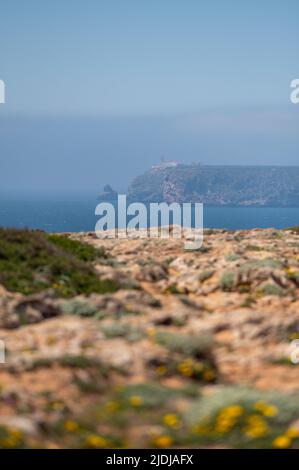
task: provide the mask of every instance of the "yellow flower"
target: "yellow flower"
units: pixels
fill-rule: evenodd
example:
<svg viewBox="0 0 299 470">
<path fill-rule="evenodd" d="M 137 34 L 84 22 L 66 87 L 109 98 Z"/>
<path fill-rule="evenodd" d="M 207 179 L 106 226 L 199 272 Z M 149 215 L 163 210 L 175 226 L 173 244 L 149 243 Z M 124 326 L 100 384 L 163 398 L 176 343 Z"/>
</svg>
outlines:
<svg viewBox="0 0 299 470">
<path fill-rule="evenodd" d="M 282 449 L 287 448 L 291 445 L 291 441 L 290 437 L 289 437 L 285 435 L 280 435 L 282 436 L 278 436 L 273 442 L 273 445 L 274 447 Z"/>
<path fill-rule="evenodd" d="M 285 434 L 288 437 L 292 439 L 295 439 L 299 437 L 299 431 L 298 429 L 294 427 L 290 427 Z"/>
<path fill-rule="evenodd" d="M 23 435 L 23 434 L 19 429 L 11 428 L 9 431 L 11 438 L 12 438 L 19 441 L 20 440 L 22 439 Z"/>
<path fill-rule="evenodd" d="M 218 418 L 215 428 L 215 432 L 223 434 L 229 432 L 235 424 L 235 420 L 227 419 L 223 419 L 219 420 Z"/>
<path fill-rule="evenodd" d="M 194 366 L 196 372 L 198 373 L 202 372 L 204 368 L 204 364 L 201 362 L 196 362 Z"/>
<path fill-rule="evenodd" d="M 191 428 L 191 432 L 197 434 L 208 434 L 211 430 L 210 419 L 208 416 L 200 421 L 195 425 L 194 424 Z"/>
<path fill-rule="evenodd" d="M 175 428 L 179 428 L 180 426 L 180 421 L 178 417 L 174 414 L 168 414 L 164 416 L 163 419 L 164 424 L 170 427 Z"/>
<path fill-rule="evenodd" d="M 140 407 L 142 405 L 143 401 L 141 397 L 137 395 L 132 395 L 129 400 L 131 405 L 135 407 Z"/>
<path fill-rule="evenodd" d="M 193 369 L 192 360 L 189 359 L 188 361 L 188 359 L 177 365 L 177 370 L 184 375 L 188 377 L 191 377 L 193 374 Z"/>
<path fill-rule="evenodd" d="M 203 374 L 203 376 L 204 380 L 208 382 L 209 381 L 213 380 L 215 378 L 215 374 L 213 370 L 211 369 L 206 370 Z"/>
<path fill-rule="evenodd" d="M 245 427 L 244 431 L 247 436 L 251 438 L 259 438 L 265 436 L 268 432 L 269 430 L 267 424 L 261 416 L 257 415 L 252 415 L 248 417 L 248 425 Z"/>
<path fill-rule="evenodd" d="M 290 334 L 289 337 L 290 340 L 297 339 L 299 339 L 299 333 L 295 332 L 294 332 Z"/>
<path fill-rule="evenodd" d="M 244 411 L 243 407 L 239 405 L 232 405 L 227 407 L 222 411 L 225 411 L 226 414 L 233 417 L 238 417 L 242 415 Z"/>
<path fill-rule="evenodd" d="M 159 375 L 161 375 L 161 376 L 166 374 L 167 370 L 166 366 L 162 366 L 162 365 L 158 367 L 157 368 L 156 370 Z"/>
<path fill-rule="evenodd" d="M 262 411 L 261 412 L 263 411 L 265 406 L 267 406 L 265 402 L 261 400 L 259 401 L 258 401 L 254 404 L 253 408 L 258 411 Z"/>
<path fill-rule="evenodd" d="M 105 408 L 108 412 L 112 412 L 112 413 L 118 410 L 119 408 L 119 404 L 115 401 L 110 401 L 106 403 Z"/>
<path fill-rule="evenodd" d="M 103 437 L 93 434 L 91 434 L 91 435 L 87 437 L 86 442 L 89 447 L 98 448 L 103 448 L 108 447 L 109 443 L 107 439 Z"/>
<path fill-rule="evenodd" d="M 215 427 L 216 432 L 220 433 L 224 433 L 228 432 L 233 428 L 237 421 L 238 417 L 242 415 L 243 411 L 244 411 L 242 407 L 238 405 L 232 405 L 222 409 L 218 415 Z"/>
<path fill-rule="evenodd" d="M 256 410 L 261 412 L 264 416 L 269 417 L 273 417 L 277 415 L 278 411 L 277 407 L 273 405 L 265 403 L 264 401 L 259 401 L 255 403 L 254 408 Z"/>
<path fill-rule="evenodd" d="M 153 327 L 149 327 L 147 330 L 147 335 L 152 338 L 154 338 L 156 335 L 156 329 Z"/>
<path fill-rule="evenodd" d="M 194 362 L 192 358 L 190 356 L 188 359 L 187 357 L 184 361 L 185 364 L 191 366 L 193 366 Z"/>
<path fill-rule="evenodd" d="M 288 276 L 293 276 L 297 274 L 297 271 L 294 269 L 290 267 L 285 268 L 284 270 Z"/>
<path fill-rule="evenodd" d="M 13 428 L 8 428 L 6 431 L 6 436 L 1 439 L 0 442 L 0 446 L 4 448 L 18 448 L 20 445 L 22 441 L 23 437 L 23 433 L 19 429 Z"/>
<path fill-rule="evenodd" d="M 278 410 L 276 406 L 272 405 L 266 406 L 263 412 L 264 416 L 269 417 L 273 417 L 277 415 L 278 414 Z"/>
<path fill-rule="evenodd" d="M 18 440 L 17 442 L 14 438 L 8 437 L 1 439 L 1 446 L 4 448 L 13 448 L 17 447 Z"/>
<path fill-rule="evenodd" d="M 245 434 L 249 437 L 253 439 L 255 438 L 259 438 L 263 437 L 267 434 L 268 430 L 268 428 L 264 426 L 255 426 L 257 427 L 248 428 L 245 430 Z"/>
<path fill-rule="evenodd" d="M 159 448 L 167 448 L 171 446 L 173 442 L 171 436 L 166 435 L 162 435 L 158 437 L 154 440 L 154 445 Z"/>
<path fill-rule="evenodd" d="M 53 402 L 51 406 L 52 408 L 52 409 L 56 410 L 60 410 L 64 409 L 65 406 L 64 403 L 60 402 L 56 401 L 58 402 Z"/>
<path fill-rule="evenodd" d="M 221 417 L 218 417 L 215 427 L 216 432 L 222 433 L 226 433 L 230 431 L 234 426 L 236 424 L 237 420 L 235 417 L 231 417 L 227 416 L 228 417 L 223 416 L 219 416 Z"/>
<path fill-rule="evenodd" d="M 196 425 L 191 428 L 191 432 L 195 434 L 208 434 L 210 431 L 210 427 L 207 425 L 203 424 L 200 424 Z"/>
<path fill-rule="evenodd" d="M 234 418 L 232 419 L 228 417 L 227 418 L 223 417 L 218 417 L 215 427 L 215 431 L 219 433 L 226 433 L 230 431 L 234 425 L 235 425 L 236 421 Z"/>
<path fill-rule="evenodd" d="M 79 427 L 77 423 L 75 421 L 71 420 L 67 420 L 64 424 L 65 429 L 70 432 L 72 432 L 76 431 Z"/>
</svg>

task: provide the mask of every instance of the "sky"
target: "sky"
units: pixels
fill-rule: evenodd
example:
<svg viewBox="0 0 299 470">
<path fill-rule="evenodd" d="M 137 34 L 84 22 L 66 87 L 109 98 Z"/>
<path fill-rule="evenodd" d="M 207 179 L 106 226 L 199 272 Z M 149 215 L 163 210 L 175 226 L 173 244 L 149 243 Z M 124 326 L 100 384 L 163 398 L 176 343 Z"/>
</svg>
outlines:
<svg viewBox="0 0 299 470">
<path fill-rule="evenodd" d="M 182 162 L 200 161 L 204 164 L 257 164 L 298 165 L 299 106 L 290 103 L 290 82 L 299 76 L 299 2 L 295 0 L 253 0 L 249 2 L 214 0 L 54 0 L 47 2 L 32 0 L 0 0 L 0 77 L 6 84 L 6 103 L 0 107 L 0 191 L 72 191 L 86 192 L 100 191 L 105 182 L 124 190 L 132 178 L 159 161 L 162 156 Z"/>
</svg>

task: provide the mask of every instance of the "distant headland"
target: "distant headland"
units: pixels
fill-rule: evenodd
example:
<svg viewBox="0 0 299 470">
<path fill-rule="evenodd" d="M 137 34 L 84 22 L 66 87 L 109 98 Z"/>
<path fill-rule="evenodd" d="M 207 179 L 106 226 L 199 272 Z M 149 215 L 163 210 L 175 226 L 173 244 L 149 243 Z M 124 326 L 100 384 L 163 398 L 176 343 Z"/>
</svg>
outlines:
<svg viewBox="0 0 299 470">
<path fill-rule="evenodd" d="M 208 206 L 279 207 L 299 207 L 299 166 L 209 166 L 196 163 L 190 164 L 184 164 L 171 161 L 161 161 L 161 163 L 153 166 L 143 174 L 135 178 L 130 185 L 127 192 L 127 199 L 131 202 L 135 201 L 145 203 L 156 202 L 177 203 L 192 202 L 201 202 Z M 115 200 L 115 193 L 110 186 L 106 186 L 105 192 L 100 195 L 100 200 Z"/>
</svg>

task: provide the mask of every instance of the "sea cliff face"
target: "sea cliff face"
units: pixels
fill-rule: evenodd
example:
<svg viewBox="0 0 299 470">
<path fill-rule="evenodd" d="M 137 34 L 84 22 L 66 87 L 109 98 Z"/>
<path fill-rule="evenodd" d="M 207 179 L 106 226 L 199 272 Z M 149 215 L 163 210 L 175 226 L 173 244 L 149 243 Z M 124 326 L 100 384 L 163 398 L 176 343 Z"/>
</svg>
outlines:
<svg viewBox="0 0 299 470">
<path fill-rule="evenodd" d="M 148 203 L 153 202 L 201 202 L 207 205 L 222 206 L 265 206 L 286 207 L 299 206 L 299 167 L 269 167 L 239 166 L 217 166 L 185 165 L 179 164 L 175 166 L 161 166 L 154 167 L 142 175 L 134 179 L 129 188 L 128 193 L 129 200 Z"/>
</svg>

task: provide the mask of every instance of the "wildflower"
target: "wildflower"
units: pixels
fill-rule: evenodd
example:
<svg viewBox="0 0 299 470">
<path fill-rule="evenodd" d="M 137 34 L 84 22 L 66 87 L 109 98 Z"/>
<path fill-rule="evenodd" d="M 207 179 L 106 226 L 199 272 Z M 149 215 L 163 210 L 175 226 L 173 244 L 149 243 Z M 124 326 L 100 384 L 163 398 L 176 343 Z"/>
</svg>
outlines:
<svg viewBox="0 0 299 470">
<path fill-rule="evenodd" d="M 142 405 L 143 401 L 141 397 L 137 395 L 132 395 L 129 400 L 131 405 L 134 407 L 140 407 Z"/>
<path fill-rule="evenodd" d="M 253 408 L 258 411 L 262 411 L 261 412 L 263 411 L 265 406 L 266 406 L 266 403 L 264 401 L 260 400 L 261 401 L 257 401 L 254 405 Z"/>
<path fill-rule="evenodd" d="M 220 413 L 218 415 L 215 428 L 216 432 L 223 433 L 229 432 L 234 426 L 236 423 L 239 416 L 241 416 L 244 410 L 243 409 L 240 405 L 232 405 L 222 409 Z"/>
<path fill-rule="evenodd" d="M 96 434 L 92 434 L 88 436 L 86 440 L 86 444 L 90 447 L 97 448 L 103 448 L 108 447 L 109 442 L 108 441 L 107 439 L 101 436 L 95 435 Z"/>
<path fill-rule="evenodd" d="M 193 364 L 191 359 L 188 360 L 188 359 L 182 362 L 177 365 L 177 370 L 184 375 L 188 377 L 191 377 L 193 374 Z"/>
<path fill-rule="evenodd" d="M 282 436 L 279 436 L 275 439 L 274 439 L 273 443 L 272 443 L 274 447 L 282 449 L 287 448 L 291 445 L 291 441 L 290 437 L 289 437 L 285 435 L 280 435 Z"/>
<path fill-rule="evenodd" d="M 299 339 L 299 334 L 298 332 L 294 332 L 290 334 L 289 337 L 290 340 Z"/>
<path fill-rule="evenodd" d="M 166 366 L 162 366 L 162 365 L 158 367 L 157 368 L 156 370 L 158 374 L 162 376 L 166 374 L 167 370 Z"/>
<path fill-rule="evenodd" d="M 226 408 L 226 412 L 230 415 L 236 417 L 241 416 L 244 412 L 244 408 L 242 406 L 238 405 L 232 405 Z"/>
<path fill-rule="evenodd" d="M 285 273 L 290 277 L 296 276 L 297 272 L 296 270 L 290 267 L 288 267 L 284 269 Z"/>
<path fill-rule="evenodd" d="M 195 371 L 198 373 L 202 372 L 204 368 L 204 364 L 201 362 L 196 362 L 194 366 Z"/>
<path fill-rule="evenodd" d="M 105 407 L 106 411 L 110 412 L 114 412 L 118 410 L 119 408 L 119 404 L 115 401 L 110 401 L 106 403 Z"/>
<path fill-rule="evenodd" d="M 265 407 L 263 412 L 264 416 L 269 417 L 273 417 L 277 415 L 278 411 L 277 407 L 273 405 L 267 405 L 269 406 Z"/>
<path fill-rule="evenodd" d="M 175 428 L 179 428 L 180 426 L 180 421 L 178 417 L 174 414 L 168 414 L 164 416 L 163 419 L 164 424 L 168 426 L 168 427 Z"/>
<path fill-rule="evenodd" d="M 203 376 L 204 380 L 208 382 L 214 380 L 215 378 L 215 374 L 213 370 L 211 369 L 207 369 L 203 374 Z"/>
<path fill-rule="evenodd" d="M 196 425 L 191 428 L 191 432 L 195 434 L 200 434 L 200 435 L 204 434 L 208 434 L 210 430 L 210 427 L 207 425 L 201 424 L 203 425 L 200 424 Z"/>
<path fill-rule="evenodd" d="M 298 438 L 299 436 L 299 431 L 298 429 L 294 427 L 290 427 L 285 434 L 288 437 L 292 439 Z"/>
<path fill-rule="evenodd" d="M 223 417 L 219 417 L 217 420 L 215 428 L 216 432 L 221 433 L 225 433 L 229 432 L 236 422 L 235 419 L 232 419 Z"/>
<path fill-rule="evenodd" d="M 254 408 L 256 410 L 261 412 L 264 416 L 269 417 L 273 417 L 277 415 L 278 411 L 277 407 L 273 405 L 265 403 L 264 401 L 259 401 L 255 403 Z"/>
<path fill-rule="evenodd" d="M 0 444 L 1 447 L 6 448 L 18 448 L 20 445 L 23 439 L 23 434 L 20 430 L 13 428 L 11 428 L 7 430 L 6 437 L 2 438 Z"/>
<path fill-rule="evenodd" d="M 73 432 L 77 430 L 79 428 L 78 423 L 74 422 L 76 421 L 71 420 L 67 420 L 64 424 L 64 428 L 69 432 Z"/>
<path fill-rule="evenodd" d="M 236 422 L 235 418 L 225 417 L 218 417 L 215 427 L 216 432 L 223 434 L 229 432 L 233 427 L 236 423 Z"/>
<path fill-rule="evenodd" d="M 14 439 L 19 441 L 20 440 L 22 439 L 23 434 L 20 430 L 12 428 L 11 428 L 9 432 L 10 432 L 10 436 Z"/>
<path fill-rule="evenodd" d="M 147 334 L 150 338 L 154 338 L 156 335 L 156 329 L 153 327 L 149 327 L 147 330 Z"/>
<path fill-rule="evenodd" d="M 57 402 L 53 402 L 51 405 L 51 408 L 54 410 L 61 410 L 65 408 L 65 406 L 63 402 L 55 401 Z"/>
<path fill-rule="evenodd" d="M 10 437 L 6 437 L 1 440 L 1 447 L 9 449 L 17 447 L 17 443 L 14 439 Z"/>
<path fill-rule="evenodd" d="M 167 448 L 171 446 L 173 442 L 173 439 L 168 435 L 162 435 L 158 437 L 154 440 L 154 445 L 159 448 Z"/>
<path fill-rule="evenodd" d="M 255 438 L 259 438 L 265 436 L 268 432 L 269 430 L 267 424 L 261 416 L 257 415 L 252 415 L 248 417 L 248 424 L 245 428 L 244 431 L 247 436 L 254 439 Z"/>
<path fill-rule="evenodd" d="M 210 420 L 207 416 L 206 418 L 202 419 L 199 423 L 193 426 L 192 425 L 191 431 L 192 433 L 199 434 L 205 434 L 209 433 L 211 429 L 210 426 Z"/>
</svg>

